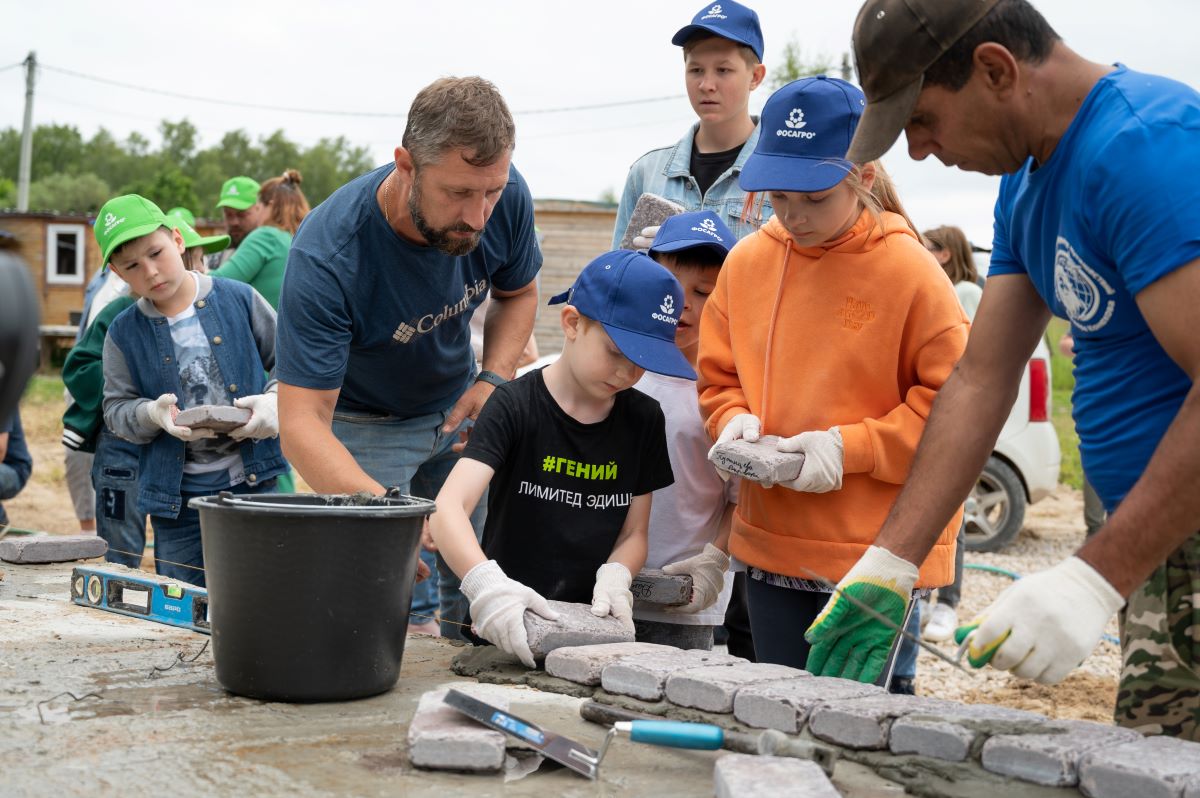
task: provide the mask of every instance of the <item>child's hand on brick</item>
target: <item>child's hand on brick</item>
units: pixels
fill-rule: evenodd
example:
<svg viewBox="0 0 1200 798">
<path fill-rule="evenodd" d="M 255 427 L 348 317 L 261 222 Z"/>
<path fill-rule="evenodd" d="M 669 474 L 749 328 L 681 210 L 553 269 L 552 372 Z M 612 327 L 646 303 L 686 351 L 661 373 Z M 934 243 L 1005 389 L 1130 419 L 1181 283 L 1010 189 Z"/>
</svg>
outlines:
<svg viewBox="0 0 1200 798">
<path fill-rule="evenodd" d="M 277 404 L 277 394 L 273 392 L 243 397 L 235 400 L 234 406 L 251 410 L 252 414 L 251 418 L 242 426 L 230 431 L 229 436 L 237 441 L 246 439 L 259 440 L 278 437 L 279 427 Z"/>
<path fill-rule="evenodd" d="M 626 625 L 632 628 L 633 624 L 632 611 L 633 596 L 631 590 L 632 576 L 627 567 L 620 563 L 611 562 L 603 565 L 597 571 L 591 608 L 593 614 L 600 617 L 612 615 Z"/>
<path fill-rule="evenodd" d="M 176 425 L 174 421 L 179 412 L 176 394 L 166 393 L 161 395 L 156 399 L 145 403 L 141 405 L 149 421 L 174 437 L 186 442 L 215 437 L 217 433 L 213 430 L 200 428 L 193 429 Z"/>
<path fill-rule="evenodd" d="M 709 542 L 700 554 L 663 566 L 664 573 L 672 575 L 687 575 L 692 577 L 692 594 L 688 604 L 678 607 L 668 608 L 668 612 L 695 613 L 706 609 L 714 604 L 723 590 L 725 574 L 730 564 L 730 556 Z"/>
</svg>

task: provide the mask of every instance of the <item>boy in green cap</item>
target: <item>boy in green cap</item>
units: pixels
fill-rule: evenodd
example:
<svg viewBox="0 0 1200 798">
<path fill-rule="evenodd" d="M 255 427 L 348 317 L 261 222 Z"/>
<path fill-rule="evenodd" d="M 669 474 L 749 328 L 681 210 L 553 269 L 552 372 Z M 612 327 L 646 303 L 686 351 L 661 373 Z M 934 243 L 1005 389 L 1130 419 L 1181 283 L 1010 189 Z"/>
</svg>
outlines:
<svg viewBox="0 0 1200 798">
<path fill-rule="evenodd" d="M 247 285 L 187 271 L 184 263 L 185 239 L 155 204 L 135 194 L 110 199 L 99 212 L 94 231 L 104 260 L 140 299 L 113 319 L 103 346 L 104 422 L 117 435 L 140 446 L 137 510 L 150 516 L 155 532 L 156 571 L 160 574 L 201 586 L 205 584 L 198 512 L 189 507 L 189 499 L 226 490 L 236 493 L 274 492 L 277 476 L 287 468 L 277 440 L 278 422 L 274 381 L 266 376 L 275 366 L 275 313 L 266 301 Z M 251 419 L 226 435 L 174 424 L 181 406 L 231 405 L 251 410 Z"/>
<path fill-rule="evenodd" d="M 258 182 L 248 176 L 238 176 L 226 180 L 222 187 L 216 207 L 221 210 L 224 219 L 226 230 L 231 240 L 230 246 L 219 254 L 210 256 L 207 260 L 208 271 L 216 270 L 230 258 L 247 235 L 263 223 L 264 209 L 258 198 L 260 187 Z"/>
</svg>

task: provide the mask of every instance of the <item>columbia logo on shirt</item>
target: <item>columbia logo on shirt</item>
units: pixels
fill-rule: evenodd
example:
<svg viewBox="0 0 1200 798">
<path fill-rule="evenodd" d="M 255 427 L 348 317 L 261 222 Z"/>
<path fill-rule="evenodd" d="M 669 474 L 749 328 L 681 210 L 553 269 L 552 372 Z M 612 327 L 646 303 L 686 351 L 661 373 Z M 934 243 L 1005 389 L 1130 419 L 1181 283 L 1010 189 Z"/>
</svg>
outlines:
<svg viewBox="0 0 1200 798">
<path fill-rule="evenodd" d="M 650 314 L 653 319 L 676 326 L 678 325 L 678 320 L 674 316 L 674 299 L 672 295 L 668 294 L 664 298 L 662 302 L 659 306 L 661 313 L 657 312 Z"/>
<path fill-rule="evenodd" d="M 486 292 L 488 288 L 488 281 L 481 279 L 473 284 L 465 284 L 463 296 L 453 305 L 444 305 L 440 312 L 434 313 L 428 313 L 414 320 L 410 320 L 399 324 L 392 336 L 393 341 L 402 344 L 408 343 L 416 336 L 430 332 L 443 323 L 462 314 L 470 307 L 472 300 Z"/>
<path fill-rule="evenodd" d="M 804 118 L 804 112 L 799 108 L 793 108 L 784 123 L 787 129 L 780 128 L 776 130 L 776 135 L 780 137 L 801 138 L 810 140 L 816 137 L 816 132 L 802 130 L 807 124 Z"/>
</svg>

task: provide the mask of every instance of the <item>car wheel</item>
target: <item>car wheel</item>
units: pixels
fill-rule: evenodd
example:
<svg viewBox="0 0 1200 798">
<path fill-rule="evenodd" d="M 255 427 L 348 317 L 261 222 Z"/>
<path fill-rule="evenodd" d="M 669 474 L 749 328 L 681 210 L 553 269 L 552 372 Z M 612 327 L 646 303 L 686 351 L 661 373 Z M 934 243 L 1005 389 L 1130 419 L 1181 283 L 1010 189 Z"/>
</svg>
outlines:
<svg viewBox="0 0 1200 798">
<path fill-rule="evenodd" d="M 1012 467 L 993 455 L 988 460 L 966 503 L 965 518 L 966 525 L 965 544 L 968 551 L 994 552 L 1004 548 L 1018 535 L 1023 523 L 1027 501 L 1021 480 Z"/>
</svg>

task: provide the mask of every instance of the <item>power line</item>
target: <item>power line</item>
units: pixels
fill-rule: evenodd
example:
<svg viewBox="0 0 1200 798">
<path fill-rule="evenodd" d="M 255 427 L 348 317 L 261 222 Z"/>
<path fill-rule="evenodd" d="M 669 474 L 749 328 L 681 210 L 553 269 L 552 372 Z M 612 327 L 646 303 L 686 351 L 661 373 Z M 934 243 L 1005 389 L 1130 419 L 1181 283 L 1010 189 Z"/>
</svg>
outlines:
<svg viewBox="0 0 1200 798">
<path fill-rule="evenodd" d="M 233 107 L 291 113 L 346 117 L 407 118 L 407 113 L 367 111 L 354 111 L 277 106 L 200 96 L 143 86 L 105 78 L 47 64 L 41 63 L 40 68 L 75 78 L 145 93 L 197 102 Z M 530 115 L 574 112 L 662 102 L 684 98 L 681 94 L 620 101 L 515 111 L 514 115 Z"/>
<path fill-rule="evenodd" d="M 1 67 L 0 68 L 0 73 L 22 66 L 24 62 L 19 62 Z"/>
</svg>

